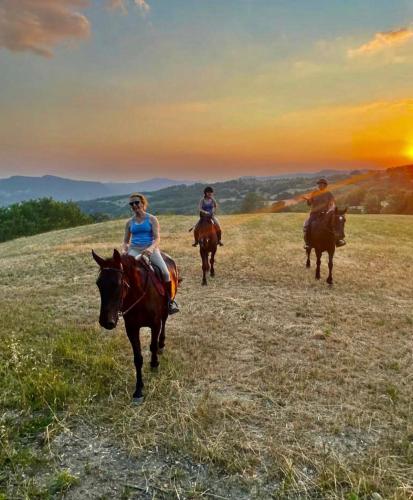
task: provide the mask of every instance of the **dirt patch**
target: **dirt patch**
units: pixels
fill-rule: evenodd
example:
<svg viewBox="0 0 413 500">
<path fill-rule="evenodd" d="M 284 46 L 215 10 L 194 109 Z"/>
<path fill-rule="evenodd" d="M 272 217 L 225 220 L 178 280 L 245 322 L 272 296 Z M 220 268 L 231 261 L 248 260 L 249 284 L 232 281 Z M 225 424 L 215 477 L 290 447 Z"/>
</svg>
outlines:
<svg viewBox="0 0 413 500">
<path fill-rule="evenodd" d="M 194 462 L 188 457 L 178 457 L 159 450 L 151 450 L 139 453 L 134 457 L 112 442 L 104 429 L 81 424 L 73 430 L 66 429 L 53 440 L 50 450 L 54 457 L 57 470 L 67 472 L 77 480 L 65 494 L 65 499 L 128 498 L 209 498 L 270 498 L 274 485 L 267 485 L 265 489 L 258 490 L 256 485 L 250 488 L 241 476 L 225 476 L 207 465 Z M 43 479 L 50 483 L 49 475 Z"/>
</svg>

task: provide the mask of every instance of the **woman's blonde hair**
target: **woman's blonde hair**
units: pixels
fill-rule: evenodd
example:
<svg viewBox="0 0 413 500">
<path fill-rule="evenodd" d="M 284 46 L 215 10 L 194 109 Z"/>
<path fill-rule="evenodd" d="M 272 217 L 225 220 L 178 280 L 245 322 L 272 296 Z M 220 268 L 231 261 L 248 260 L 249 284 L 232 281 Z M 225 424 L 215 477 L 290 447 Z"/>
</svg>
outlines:
<svg viewBox="0 0 413 500">
<path fill-rule="evenodd" d="M 129 202 L 136 201 L 138 198 L 141 201 L 144 207 L 144 209 L 146 209 L 148 205 L 148 201 L 146 197 L 142 194 L 138 193 L 132 193 L 129 197 Z"/>
</svg>

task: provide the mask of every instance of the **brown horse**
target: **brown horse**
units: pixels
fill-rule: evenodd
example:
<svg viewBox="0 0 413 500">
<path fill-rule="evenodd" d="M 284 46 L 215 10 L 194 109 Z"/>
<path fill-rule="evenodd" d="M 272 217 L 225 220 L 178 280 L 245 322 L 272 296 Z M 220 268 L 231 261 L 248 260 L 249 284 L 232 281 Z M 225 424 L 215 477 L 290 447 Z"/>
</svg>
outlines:
<svg viewBox="0 0 413 500">
<path fill-rule="evenodd" d="M 311 247 L 310 249 L 306 250 L 307 256 L 306 267 L 310 268 L 310 259 L 311 249 L 314 248 L 317 257 L 315 279 L 320 280 L 320 274 L 321 256 L 324 251 L 328 252 L 329 259 L 328 264 L 329 272 L 326 282 L 331 285 L 333 284 L 332 270 L 333 268 L 333 259 L 335 251 L 337 239 L 344 239 L 344 227 L 346 219 L 344 215 L 348 209 L 340 210 L 337 208 L 333 211 L 323 212 L 312 218 L 309 226 Z"/>
<path fill-rule="evenodd" d="M 120 255 L 118 251 L 114 249 L 112 258 L 104 259 L 100 257 L 92 250 L 93 257 L 99 266 L 100 270 L 97 282 L 101 298 L 101 305 L 99 319 L 100 326 L 110 330 L 116 327 L 119 316 L 123 316 L 127 335 L 132 346 L 136 371 L 136 386 L 133 396 L 133 401 L 137 403 L 143 401 L 142 388 L 143 390 L 142 371 L 143 358 L 141 353 L 140 334 L 140 327 L 149 327 L 151 331 L 151 341 L 150 345 L 151 357 L 150 365 L 153 370 L 159 366 L 158 355 L 162 353 L 165 345 L 165 326 L 168 315 L 168 300 L 163 284 L 156 276 L 154 271 L 144 259 L 137 260 L 129 255 Z M 169 256 L 163 255 L 171 276 L 172 284 L 172 293 L 175 297 L 178 284 L 178 274 L 175 262 Z"/>
<path fill-rule="evenodd" d="M 211 278 L 215 276 L 214 264 L 215 260 L 215 254 L 217 250 L 218 240 L 215 226 L 212 220 L 211 216 L 207 216 L 203 215 L 200 219 L 197 230 L 199 235 L 199 243 L 203 274 L 202 285 L 207 285 L 206 275 L 209 270 Z"/>
</svg>

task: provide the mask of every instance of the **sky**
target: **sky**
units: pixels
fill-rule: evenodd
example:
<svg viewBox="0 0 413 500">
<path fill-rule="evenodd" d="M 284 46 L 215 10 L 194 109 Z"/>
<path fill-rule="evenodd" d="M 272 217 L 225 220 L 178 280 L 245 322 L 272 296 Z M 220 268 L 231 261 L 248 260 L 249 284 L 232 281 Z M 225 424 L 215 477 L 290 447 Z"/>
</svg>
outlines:
<svg viewBox="0 0 413 500">
<path fill-rule="evenodd" d="M 189 0 L 0 0 L 0 177 L 50 174 L 79 179 L 129 181 L 158 177 L 218 180 L 248 175 L 276 175 L 280 173 L 338 169 L 381 168 L 413 163 L 413 4 L 412 0 Z"/>
</svg>

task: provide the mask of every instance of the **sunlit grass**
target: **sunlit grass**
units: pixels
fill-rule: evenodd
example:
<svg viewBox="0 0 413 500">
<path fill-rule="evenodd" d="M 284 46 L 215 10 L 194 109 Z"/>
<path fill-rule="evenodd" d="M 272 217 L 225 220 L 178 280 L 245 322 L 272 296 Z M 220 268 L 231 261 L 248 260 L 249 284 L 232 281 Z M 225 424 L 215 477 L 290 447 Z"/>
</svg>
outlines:
<svg viewBox="0 0 413 500">
<path fill-rule="evenodd" d="M 123 221 L 115 221 L 16 240 L 0 245 L 0 339 L 1 414 L 0 491 L 11 497 L 31 497 L 77 491 L 86 477 L 59 467 L 54 442 L 67 428 L 78 432 L 86 421 L 135 458 L 151 450 L 157 457 L 172 456 L 180 463 L 197 463 L 209 466 L 207 484 L 190 482 L 184 465 L 176 465 L 163 484 L 151 483 L 172 495 L 201 495 L 204 489 L 234 497 L 234 485 L 243 496 L 366 498 L 377 492 L 385 498 L 408 498 L 413 493 L 412 342 L 413 309 L 412 218 L 405 216 L 349 216 L 347 226 L 348 246 L 336 252 L 333 289 L 326 286 L 327 269 L 324 261 L 321 282 L 314 281 L 314 267 L 307 271 L 304 265 L 300 214 L 222 216 L 225 246 L 217 253 L 216 278 L 201 288 L 199 252 L 190 246 L 191 236 L 187 231 L 194 221 L 188 217 L 161 217 L 163 248 L 176 258 L 184 279 L 178 298 L 183 311 L 170 320 L 167 329 L 167 348 L 156 376 L 148 368 L 148 332 L 143 329 L 145 402 L 139 409 L 130 405 L 134 379 L 133 360 L 122 322 L 114 332 L 102 331 L 98 324 L 99 295 L 95 285 L 97 269 L 90 255 L 91 248 L 106 256 L 121 244 Z"/>
</svg>

